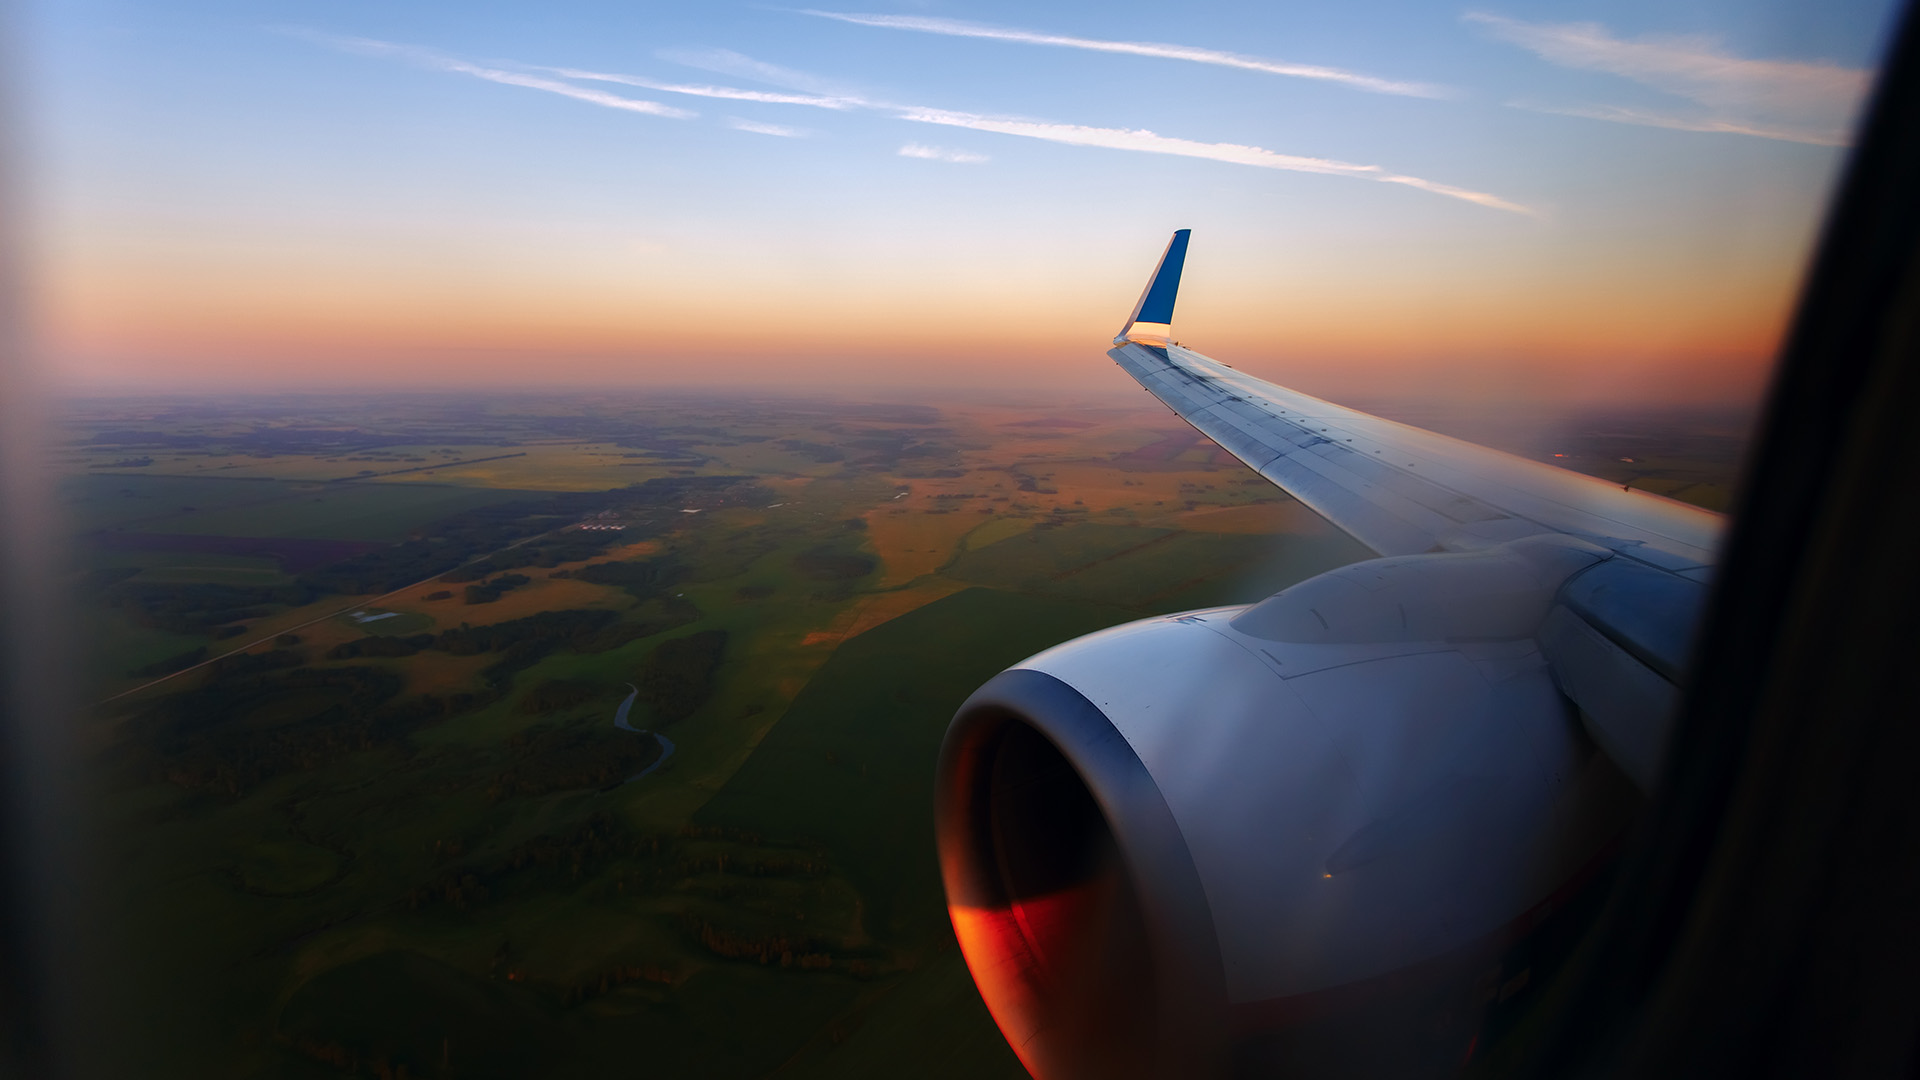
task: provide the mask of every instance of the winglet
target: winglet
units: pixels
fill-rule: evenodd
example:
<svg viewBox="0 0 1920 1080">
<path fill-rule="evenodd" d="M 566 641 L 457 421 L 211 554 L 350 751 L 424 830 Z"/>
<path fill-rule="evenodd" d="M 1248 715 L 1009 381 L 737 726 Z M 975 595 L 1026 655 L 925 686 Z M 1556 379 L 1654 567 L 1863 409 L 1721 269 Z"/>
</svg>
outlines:
<svg viewBox="0 0 1920 1080">
<path fill-rule="evenodd" d="M 1167 341 L 1191 229 L 1176 230 L 1127 321 L 1112 343 L 1120 345 L 1132 340 L 1164 345 Z"/>
</svg>

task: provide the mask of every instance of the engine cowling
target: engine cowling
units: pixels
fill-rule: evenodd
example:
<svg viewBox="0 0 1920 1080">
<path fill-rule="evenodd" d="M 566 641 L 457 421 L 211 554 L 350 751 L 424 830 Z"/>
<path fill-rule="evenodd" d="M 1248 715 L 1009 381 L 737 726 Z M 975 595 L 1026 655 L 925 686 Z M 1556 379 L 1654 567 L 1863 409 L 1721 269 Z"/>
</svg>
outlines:
<svg viewBox="0 0 1920 1080">
<path fill-rule="evenodd" d="M 1151 618 L 1090 635 L 1039 654 L 989 681 L 961 707 L 943 745 L 935 795 L 938 839 L 951 916 L 967 962 L 1000 1029 L 1036 1078 L 1264 1074 L 1287 1066 L 1323 1075 L 1407 1075 L 1458 1064 L 1473 1034 L 1471 987 L 1506 944 L 1536 925 L 1580 883 L 1637 807 L 1638 794 L 1588 739 L 1532 638 L 1562 582 L 1598 557 L 1563 545 L 1377 561 L 1313 579 L 1258 605 Z"/>
</svg>

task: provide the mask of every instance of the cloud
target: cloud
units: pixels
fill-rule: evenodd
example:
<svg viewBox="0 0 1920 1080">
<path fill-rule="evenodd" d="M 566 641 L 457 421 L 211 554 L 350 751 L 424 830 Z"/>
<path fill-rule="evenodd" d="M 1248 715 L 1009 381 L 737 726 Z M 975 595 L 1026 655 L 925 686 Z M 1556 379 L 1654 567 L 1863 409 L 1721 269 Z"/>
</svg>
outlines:
<svg viewBox="0 0 1920 1080">
<path fill-rule="evenodd" d="M 1402 185 L 1500 210 L 1531 216 L 1540 216 L 1532 208 L 1489 194 L 1386 171 L 1378 166 L 1351 163 L 1330 159 L 1281 154 L 1261 147 L 1226 143 L 1209 143 L 1160 135 L 1149 130 L 1107 128 L 998 117 L 932 109 L 902 109 L 898 115 L 905 120 L 1039 139 L 1063 144 L 1189 157 L 1269 169 L 1342 176 Z"/>
<path fill-rule="evenodd" d="M 668 83 L 633 75 L 597 72 L 571 68 L 552 67 L 539 69 L 564 78 L 580 80 L 606 82 L 677 94 L 720 99 L 809 106 L 839 110 L 861 107 L 865 103 L 857 99 L 825 95 L 777 93 L 720 86 Z"/>
<path fill-rule="evenodd" d="M 1537 210 L 1495 195 L 1390 172 L 1381 167 L 1284 154 L 1253 146 L 1201 142 L 1158 135 L 1152 131 L 1093 127 L 889 104 L 860 96 L 810 74 L 770 64 L 727 50 L 662 52 L 681 63 L 756 79 L 775 85 L 814 90 L 863 109 L 883 112 L 907 121 L 959 127 L 1075 145 L 1191 157 L 1271 169 L 1340 175 L 1407 186 L 1494 209 L 1531 216 L 1540 216 Z"/>
<path fill-rule="evenodd" d="M 746 132 L 790 138 L 804 138 L 810 133 L 803 129 L 730 116 L 726 121 L 729 127 Z"/>
<path fill-rule="evenodd" d="M 916 143 L 908 143 L 899 148 L 898 155 L 904 157 L 948 162 L 962 164 L 974 164 L 987 162 L 991 159 L 986 155 L 923 145 Z"/>
<path fill-rule="evenodd" d="M 1082 38 L 926 16 L 865 14 L 802 10 L 802 14 L 865 26 L 915 31 L 950 36 L 978 38 L 1168 59 L 1241 69 L 1283 76 L 1335 82 L 1371 92 L 1421 97 L 1449 97 L 1449 90 L 1425 84 L 1388 80 L 1329 67 L 1285 62 L 1205 48 L 1171 44 Z"/>
<path fill-rule="evenodd" d="M 686 61 L 808 91 L 802 94 L 772 94 L 726 87 L 680 85 L 633 76 L 544 67 L 530 69 L 571 78 L 612 82 L 680 94 L 841 110 L 858 109 L 910 122 L 963 128 L 1072 145 L 1188 157 L 1277 170 L 1337 175 L 1406 186 L 1508 212 L 1538 217 L 1535 210 L 1495 195 L 1388 171 L 1378 166 L 1280 153 L 1260 147 L 1227 143 L 1208 143 L 1166 136 L 1142 129 L 1106 128 L 884 103 L 833 88 L 825 80 L 722 50 L 674 54 Z M 432 68 L 555 93 L 597 105 L 678 118 L 697 115 L 655 102 L 626 98 L 537 75 L 469 63 L 428 50 L 365 39 L 342 38 L 302 31 L 304 36 L 336 48 L 397 57 Z M 987 160 L 984 156 L 909 143 L 899 154 L 965 164 Z M 738 130 L 791 137 L 807 134 L 799 129 L 734 118 L 727 122 Z"/>
<path fill-rule="evenodd" d="M 797 70 L 757 60 L 734 51 L 717 49 L 666 49 L 655 53 L 659 58 L 686 66 L 754 80 L 772 85 L 801 90 L 822 97 L 846 102 L 856 106 L 871 106 L 875 104 L 840 83 Z"/>
<path fill-rule="evenodd" d="M 1845 145 L 1852 120 L 1869 88 L 1870 72 L 1823 62 L 1748 59 L 1732 55 L 1712 38 L 1670 36 L 1623 40 L 1596 23 L 1547 24 L 1527 22 L 1481 12 L 1468 12 L 1463 20 L 1483 26 L 1494 38 L 1519 46 L 1558 66 L 1614 74 L 1691 103 L 1697 111 L 1689 114 L 1606 106 L 1554 107 L 1517 103 L 1521 108 L 1691 131 L 1725 132 L 1820 145 Z"/>
<path fill-rule="evenodd" d="M 370 55 L 396 56 L 423 67 L 471 76 L 496 83 L 543 91 L 613 109 L 679 119 L 693 118 L 697 113 L 647 100 L 628 98 L 535 75 L 475 64 L 438 53 L 432 50 L 369 39 L 334 36 L 311 31 L 295 31 L 298 35 L 334 48 Z"/>
<path fill-rule="evenodd" d="M 1518 101 L 1509 103 L 1514 107 L 1537 112 L 1696 132 L 1735 134 L 1825 146 L 1845 146 L 1849 141 L 1838 133 L 1827 133 L 1772 127 L 1739 121 L 1669 114 L 1616 106 L 1551 106 Z"/>
</svg>

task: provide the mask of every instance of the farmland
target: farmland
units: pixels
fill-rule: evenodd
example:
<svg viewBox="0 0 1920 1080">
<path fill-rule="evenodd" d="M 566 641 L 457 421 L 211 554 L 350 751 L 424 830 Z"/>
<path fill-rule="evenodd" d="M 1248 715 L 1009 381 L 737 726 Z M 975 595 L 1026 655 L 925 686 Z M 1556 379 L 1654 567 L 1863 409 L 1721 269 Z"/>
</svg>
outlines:
<svg viewBox="0 0 1920 1080">
<path fill-rule="evenodd" d="M 117 1050 L 149 1076 L 582 1076 L 643 1067 L 671 1077 L 1021 1076 L 970 984 L 945 918 L 931 845 L 930 772 L 955 705 L 996 670 L 1068 637 L 1148 614 L 1249 600 L 1367 553 L 1161 411 L 716 398 L 98 403 L 75 409 L 55 458 L 69 536 L 67 578 L 83 641 L 99 870 L 117 928 L 107 944 L 127 995 Z M 1715 444 L 1662 458 L 1662 483 L 1725 491 Z M 632 732 L 612 723 L 629 698 Z"/>
</svg>

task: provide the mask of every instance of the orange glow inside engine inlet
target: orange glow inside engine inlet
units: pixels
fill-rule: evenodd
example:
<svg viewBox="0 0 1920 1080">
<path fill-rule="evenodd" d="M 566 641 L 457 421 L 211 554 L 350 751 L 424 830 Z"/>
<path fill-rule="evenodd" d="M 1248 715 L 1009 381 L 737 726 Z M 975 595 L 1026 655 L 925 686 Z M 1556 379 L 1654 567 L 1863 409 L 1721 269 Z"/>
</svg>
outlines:
<svg viewBox="0 0 1920 1080">
<path fill-rule="evenodd" d="M 1084 1048 L 1087 1037 L 1113 1019 L 1076 1008 L 1079 1004 L 1100 999 L 1096 990 L 1078 983 L 1101 980 L 1103 966 L 1095 952 L 1099 936 L 1085 933 L 1089 926 L 1111 922 L 1111 881 L 1098 879 L 1076 886 L 990 908 L 950 905 L 949 912 L 965 961 L 998 1027 L 1031 1075 L 1042 1080 L 1056 1073 L 1047 1062 L 1076 1044 Z"/>
<path fill-rule="evenodd" d="M 1043 990 L 1039 977 L 1039 965 L 1014 914 L 1006 908 L 981 908 L 949 906 L 949 913 L 964 959 L 994 1021 L 1029 1073 L 1039 1077 L 1039 1065 L 1028 1046 L 1031 1037 L 1038 1033 L 1033 1021 Z"/>
</svg>

